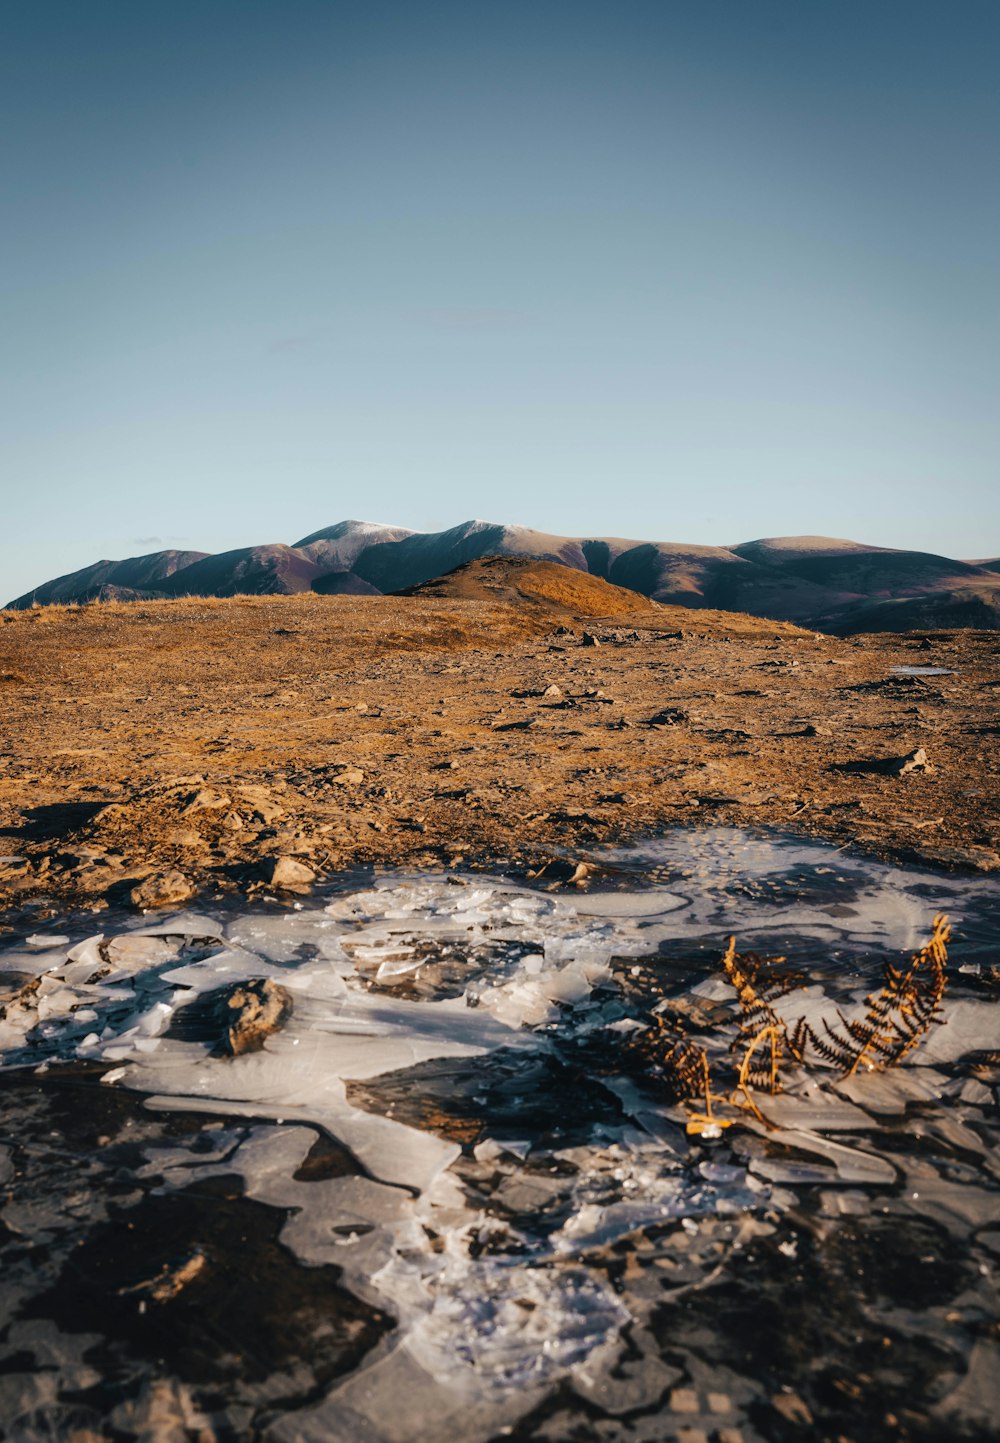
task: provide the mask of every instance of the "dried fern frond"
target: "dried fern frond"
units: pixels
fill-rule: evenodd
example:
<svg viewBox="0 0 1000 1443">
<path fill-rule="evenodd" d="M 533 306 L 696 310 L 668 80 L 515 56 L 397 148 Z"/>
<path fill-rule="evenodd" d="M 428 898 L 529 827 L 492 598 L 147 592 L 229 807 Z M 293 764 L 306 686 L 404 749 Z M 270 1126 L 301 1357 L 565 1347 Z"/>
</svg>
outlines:
<svg viewBox="0 0 1000 1443">
<path fill-rule="evenodd" d="M 729 982 L 736 991 L 743 1019 L 755 1023 L 765 1019 L 769 1025 L 780 1025 L 780 1020 L 773 1010 L 772 1003 L 804 984 L 806 979 L 801 973 L 776 970 L 786 960 L 784 956 L 762 957 L 754 952 L 736 953 L 735 937 L 730 937 L 721 965 Z"/>
<path fill-rule="evenodd" d="M 870 1070 L 882 1070 L 899 1064 L 919 1044 L 934 1023 L 939 1022 L 946 982 L 947 943 L 951 934 L 945 914 L 939 914 L 933 918 L 931 939 L 901 968 L 889 962 L 884 963 L 882 989 L 866 996 L 866 1012 L 863 1018 L 848 1019 L 838 1009 L 839 1027 L 825 1021 L 822 1033 L 803 1021 L 796 1026 L 796 1035 L 810 1045 L 820 1058 L 839 1068 L 844 1076 L 851 1076 L 862 1066 Z"/>
<path fill-rule="evenodd" d="M 736 991 L 740 1009 L 740 1019 L 729 1049 L 734 1058 L 739 1058 L 738 1085 L 751 1105 L 748 1086 L 766 1087 L 771 1092 L 777 1091 L 779 1062 L 783 1056 L 801 1060 L 802 1052 L 800 1028 L 790 1035 L 783 1021 L 772 1007 L 778 999 L 804 984 L 805 979 L 798 973 L 775 970 L 786 959 L 781 956 L 763 958 L 755 953 L 736 953 L 735 938 L 731 936 L 721 963 L 727 979 Z M 768 1059 L 756 1056 L 764 1041 L 769 1043 Z"/>
<path fill-rule="evenodd" d="M 630 1038 L 624 1049 L 625 1058 L 640 1063 L 644 1080 L 651 1081 L 669 1102 L 677 1102 L 705 1095 L 708 1083 L 708 1060 L 705 1050 L 685 1035 L 674 1021 L 655 1014 L 648 1026 Z"/>
</svg>

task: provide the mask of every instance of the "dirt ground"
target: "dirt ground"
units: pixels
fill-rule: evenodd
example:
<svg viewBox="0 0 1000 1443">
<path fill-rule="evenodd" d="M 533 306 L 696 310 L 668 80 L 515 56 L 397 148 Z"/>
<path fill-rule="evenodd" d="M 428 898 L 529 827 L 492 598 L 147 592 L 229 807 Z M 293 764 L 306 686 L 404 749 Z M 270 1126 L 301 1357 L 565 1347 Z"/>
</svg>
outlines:
<svg viewBox="0 0 1000 1443">
<path fill-rule="evenodd" d="M 491 579 L 488 569 L 458 600 L 440 585 L 413 597 L 272 597 L 59 607 L 0 613 L 0 899 L 9 926 L 26 903 L 36 918 L 69 906 L 154 905 L 201 893 L 289 891 L 355 863 L 506 866 L 564 879 L 591 849 L 681 824 L 770 825 L 860 846 L 884 856 L 987 870 L 1000 869 L 999 634 L 964 631 L 835 639 L 748 617 L 658 606 L 600 583 L 584 595 L 524 572 L 513 586 L 509 567 Z M 920 749 L 930 764 L 897 776 L 891 762 Z M 908 676 L 891 669 L 911 665 L 945 667 L 950 675 Z"/>
</svg>

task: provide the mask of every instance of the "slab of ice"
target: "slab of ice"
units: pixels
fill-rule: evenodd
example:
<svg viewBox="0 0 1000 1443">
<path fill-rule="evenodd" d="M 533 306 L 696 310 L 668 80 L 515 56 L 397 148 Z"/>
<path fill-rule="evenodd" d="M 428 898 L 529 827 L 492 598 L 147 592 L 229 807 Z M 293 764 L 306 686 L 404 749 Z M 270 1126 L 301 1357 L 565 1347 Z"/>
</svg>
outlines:
<svg viewBox="0 0 1000 1443">
<path fill-rule="evenodd" d="M 833 1080 L 830 1085 L 837 1094 L 856 1103 L 870 1113 L 888 1115 L 901 1115 L 911 1103 L 938 1100 L 943 1096 L 947 1085 L 945 1076 L 927 1066 L 899 1068 L 883 1072 L 866 1072 Z"/>
<path fill-rule="evenodd" d="M 872 1117 L 860 1107 L 839 1099 L 814 1083 L 806 1086 L 794 1094 L 780 1093 L 773 1096 L 762 1094 L 754 1096 L 756 1104 L 768 1122 L 779 1128 L 814 1131 L 867 1131 L 873 1127 Z"/>
<path fill-rule="evenodd" d="M 787 1128 L 769 1129 L 749 1119 L 745 1125 L 748 1129 L 761 1133 L 773 1144 L 778 1144 L 825 1159 L 832 1163 L 835 1170 L 836 1179 L 846 1184 L 890 1185 L 896 1181 L 897 1171 L 888 1160 L 873 1153 L 856 1148 L 849 1148 L 812 1132 Z M 753 1164 L 755 1170 L 774 1177 L 774 1169 L 757 1168 L 758 1158 Z"/>
<path fill-rule="evenodd" d="M 493 1439 L 559 1385 L 615 1363 L 620 1327 L 643 1306 L 628 1285 L 618 1297 L 591 1260 L 631 1236 L 638 1250 L 650 1228 L 692 1242 L 709 1224 L 736 1214 L 792 1207 L 799 1189 L 821 1187 L 828 1217 L 888 1207 L 927 1215 L 958 1233 L 989 1220 L 998 1192 L 971 1091 L 959 1116 L 937 1117 L 935 1106 L 964 1087 L 937 1068 L 996 1043 L 993 1005 L 960 997 L 903 1069 L 838 1079 L 833 1069 L 788 1072 L 784 1094 L 754 1097 L 770 1128 L 729 1106 L 730 1130 L 688 1139 L 686 1109 L 659 1102 L 636 1071 L 585 1076 L 587 1048 L 608 1059 L 650 1018 L 641 980 L 615 991 L 616 960 L 658 955 L 657 977 L 700 1017 L 713 999 L 719 1030 L 707 1038 L 716 1069 L 731 1037 L 732 988 L 710 967 L 732 932 L 740 943 L 822 961 L 815 982 L 779 1004 L 789 1024 L 859 1015 L 880 949 L 904 953 L 924 941 L 934 911 L 948 910 L 960 945 L 995 935 L 1000 889 L 991 879 L 955 879 L 877 865 L 815 844 L 708 829 L 667 838 L 611 859 L 638 872 L 634 887 L 554 896 L 494 878 L 388 877 L 319 908 L 219 920 L 187 913 L 39 950 L 9 951 L 0 963 L 36 978 L 0 1020 L 5 1065 L 88 1060 L 108 1067 L 104 1081 L 151 1094 L 151 1105 L 260 1121 L 246 1138 L 244 1122 L 215 1129 L 203 1152 L 157 1150 L 144 1176 L 178 1188 L 225 1171 L 243 1176 L 247 1196 L 286 1213 L 281 1240 L 306 1265 L 336 1264 L 351 1290 L 397 1316 L 398 1329 L 365 1366 L 319 1401 L 269 1425 L 269 1440 L 346 1437 L 411 1443 L 417 1415 L 424 1443 Z M 292 995 L 292 1014 L 257 1053 L 215 1058 L 183 1014 L 208 993 L 241 980 L 272 977 Z M 311 1182 L 296 1176 L 320 1130 L 355 1157 L 358 1172 Z M 907 1129 L 950 1163 L 927 1169 L 878 1140 L 908 1108 Z M 564 1101 L 540 1095 L 557 1062 L 588 1096 L 592 1121 L 567 1082 Z M 398 1121 L 379 1097 L 421 1103 Z M 855 973 L 847 999 L 831 959 Z M 893 1155 L 911 1171 L 901 1192 Z M 581 1140 L 559 1147 L 563 1123 Z M 836 1139 L 864 1133 L 856 1148 Z"/>
</svg>

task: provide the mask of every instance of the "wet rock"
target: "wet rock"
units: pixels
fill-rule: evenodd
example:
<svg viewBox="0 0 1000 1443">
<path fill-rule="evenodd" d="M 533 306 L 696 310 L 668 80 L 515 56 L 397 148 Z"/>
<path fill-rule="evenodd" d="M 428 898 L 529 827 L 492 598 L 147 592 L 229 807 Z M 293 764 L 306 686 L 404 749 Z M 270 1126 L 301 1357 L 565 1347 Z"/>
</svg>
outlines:
<svg viewBox="0 0 1000 1443">
<path fill-rule="evenodd" d="M 297 889 L 311 885 L 316 879 L 316 872 L 308 865 L 290 856 L 280 856 L 273 861 L 267 880 L 272 887 L 286 889 Z"/>
<path fill-rule="evenodd" d="M 221 1013 L 226 1024 L 218 1050 L 227 1055 L 236 1056 L 261 1049 L 267 1037 L 280 1028 L 292 1014 L 293 1002 L 291 994 L 273 979 L 255 979 L 238 985 L 221 1000 L 222 1006 Z"/>
<path fill-rule="evenodd" d="M 579 885 L 587 881 L 599 871 L 598 867 L 594 864 L 586 862 L 577 862 L 570 859 L 558 857 L 549 859 L 533 870 L 529 870 L 527 874 L 532 879 L 545 878 L 553 882 Z"/>
<path fill-rule="evenodd" d="M 567 880 L 569 884 L 581 885 L 592 877 L 598 871 L 597 867 L 593 864 L 585 862 L 579 862 L 576 866 L 572 874 Z"/>
<path fill-rule="evenodd" d="M 142 910 L 148 910 L 182 903 L 188 900 L 195 892 L 194 884 L 179 870 L 171 870 L 166 872 L 153 874 L 131 890 L 130 896 L 133 904 Z"/>
</svg>

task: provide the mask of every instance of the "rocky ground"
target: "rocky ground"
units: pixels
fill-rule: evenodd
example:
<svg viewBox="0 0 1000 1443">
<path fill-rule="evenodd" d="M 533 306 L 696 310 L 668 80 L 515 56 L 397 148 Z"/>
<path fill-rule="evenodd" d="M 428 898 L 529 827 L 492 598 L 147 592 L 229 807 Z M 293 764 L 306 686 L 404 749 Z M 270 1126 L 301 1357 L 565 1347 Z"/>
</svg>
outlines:
<svg viewBox="0 0 1000 1443">
<path fill-rule="evenodd" d="M 314 879 L 355 864 L 505 865 L 566 880 L 579 858 L 601 844 L 703 822 L 774 826 L 826 837 L 888 856 L 984 870 L 1000 869 L 999 635 L 972 631 L 836 639 L 745 616 L 662 607 L 587 578 L 586 592 L 560 590 L 559 569 L 521 562 L 492 573 L 487 562 L 459 594 L 440 584 L 412 597 L 263 597 L 46 608 L 0 615 L 0 900 L 10 927 L 24 906 L 36 917 L 67 906 L 153 906 L 229 891 L 268 895 L 309 888 Z M 952 674 L 916 676 L 893 673 L 897 666 L 942 666 Z"/>
</svg>

